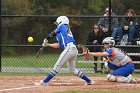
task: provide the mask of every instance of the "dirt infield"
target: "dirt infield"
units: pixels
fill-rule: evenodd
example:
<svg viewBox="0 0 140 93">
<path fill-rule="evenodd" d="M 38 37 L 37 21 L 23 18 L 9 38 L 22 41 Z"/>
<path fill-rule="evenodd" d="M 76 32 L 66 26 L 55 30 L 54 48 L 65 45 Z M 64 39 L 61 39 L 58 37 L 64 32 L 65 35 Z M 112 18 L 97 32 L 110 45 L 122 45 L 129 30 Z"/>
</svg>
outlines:
<svg viewBox="0 0 140 93">
<path fill-rule="evenodd" d="M 38 82 L 44 78 L 45 77 L 39 76 L 1 76 L 0 79 L 0 93 L 53 93 L 62 91 L 71 90 L 107 90 L 124 91 L 140 91 L 140 83 L 136 84 L 128 84 L 124 83 L 108 82 L 106 79 L 106 77 L 89 77 L 96 82 L 94 83 L 96 84 L 88 86 L 84 85 L 84 81 L 75 76 L 57 76 L 51 80 L 49 84 L 45 86 L 36 86 L 35 87 L 34 82 Z M 140 78 L 136 78 L 139 80 L 140 80 Z"/>
</svg>

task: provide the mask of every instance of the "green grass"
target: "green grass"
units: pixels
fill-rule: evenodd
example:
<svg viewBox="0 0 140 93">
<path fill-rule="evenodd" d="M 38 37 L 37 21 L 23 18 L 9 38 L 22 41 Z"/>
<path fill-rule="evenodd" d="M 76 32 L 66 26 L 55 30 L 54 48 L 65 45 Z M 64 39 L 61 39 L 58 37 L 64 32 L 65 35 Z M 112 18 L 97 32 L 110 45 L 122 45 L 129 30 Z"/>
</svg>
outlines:
<svg viewBox="0 0 140 93">
<path fill-rule="evenodd" d="M 44 55 L 40 55 L 42 56 L 40 58 L 36 58 L 35 55 L 25 55 L 19 56 L 21 55 L 16 56 L 4 57 L 2 57 L 2 66 L 5 67 L 37 67 L 48 68 L 52 68 L 56 62 L 59 57 L 59 54 L 48 54 Z M 76 67 L 81 68 L 90 68 L 94 65 L 91 63 L 79 63 L 77 62 L 76 65 Z M 78 60 L 83 60 L 83 57 L 78 57 L 77 61 L 80 61 Z M 66 65 L 62 66 L 65 67 L 66 67 Z"/>
<path fill-rule="evenodd" d="M 58 92 L 54 92 L 57 93 L 140 93 L 138 92 L 130 92 L 126 91 L 128 92 L 124 91 L 98 91 L 100 90 L 96 91 L 98 90 L 94 90 L 92 91 L 70 91 Z"/>
<path fill-rule="evenodd" d="M 45 76 L 49 73 L 22 73 L 8 72 L 0 72 L 0 76 Z M 92 74 L 86 74 L 87 76 L 92 77 L 105 77 L 108 75 L 106 74 L 98 73 L 94 74 L 90 73 Z M 73 76 L 73 74 L 71 73 L 58 73 L 57 76 Z M 140 74 L 138 73 L 134 73 L 133 76 L 136 77 L 140 77 Z"/>
</svg>

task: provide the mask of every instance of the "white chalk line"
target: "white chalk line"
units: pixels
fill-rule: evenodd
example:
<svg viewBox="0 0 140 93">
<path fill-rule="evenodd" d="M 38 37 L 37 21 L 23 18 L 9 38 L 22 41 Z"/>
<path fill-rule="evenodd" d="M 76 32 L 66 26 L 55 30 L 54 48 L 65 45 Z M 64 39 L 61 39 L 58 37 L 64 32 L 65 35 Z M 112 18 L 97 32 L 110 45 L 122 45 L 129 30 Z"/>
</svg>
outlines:
<svg viewBox="0 0 140 93">
<path fill-rule="evenodd" d="M 5 89 L 1 89 L 0 92 L 12 91 L 16 90 L 27 89 L 38 87 L 44 86 L 42 85 L 40 86 L 33 86 L 23 87 L 13 88 Z M 67 83 L 69 82 L 65 83 L 64 82 L 62 83 L 51 83 L 49 84 L 60 85 L 64 85 L 62 84 L 67 85 L 71 85 L 75 83 Z"/>
<path fill-rule="evenodd" d="M 30 87 L 25 87 L 13 88 L 5 89 L 1 89 L 0 92 L 8 91 L 17 90 L 26 89 L 38 87 L 40 86 L 28 86 Z"/>
<path fill-rule="evenodd" d="M 21 84 L 17 84 L 9 82 L 0 82 L 1 84 L 5 84 L 18 86 L 22 86 L 29 85 L 33 85 L 33 83 L 29 83 Z"/>
</svg>

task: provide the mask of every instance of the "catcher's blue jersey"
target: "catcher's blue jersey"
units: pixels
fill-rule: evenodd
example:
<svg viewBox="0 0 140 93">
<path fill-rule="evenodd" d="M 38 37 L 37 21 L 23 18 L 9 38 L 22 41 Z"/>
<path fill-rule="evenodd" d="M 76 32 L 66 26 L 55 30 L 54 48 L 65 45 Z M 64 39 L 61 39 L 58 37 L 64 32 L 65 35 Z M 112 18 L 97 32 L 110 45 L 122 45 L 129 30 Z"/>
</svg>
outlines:
<svg viewBox="0 0 140 93">
<path fill-rule="evenodd" d="M 61 48 L 65 48 L 63 47 L 67 46 L 68 43 L 73 42 L 75 45 L 75 41 L 72 34 L 71 30 L 69 28 L 69 31 L 66 30 L 68 29 L 67 25 L 63 24 L 61 25 L 57 28 L 55 29 L 56 35 L 57 33 L 56 37 L 59 44 Z"/>
</svg>

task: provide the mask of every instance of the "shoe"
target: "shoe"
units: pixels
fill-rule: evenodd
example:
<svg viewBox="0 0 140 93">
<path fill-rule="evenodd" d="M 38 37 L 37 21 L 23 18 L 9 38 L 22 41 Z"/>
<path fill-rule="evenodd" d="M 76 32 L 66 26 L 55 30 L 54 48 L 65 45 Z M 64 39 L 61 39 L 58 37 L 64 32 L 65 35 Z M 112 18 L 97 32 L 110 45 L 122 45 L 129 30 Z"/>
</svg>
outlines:
<svg viewBox="0 0 140 93">
<path fill-rule="evenodd" d="M 131 83 L 138 83 L 137 79 L 133 78 L 132 79 L 130 82 Z"/>
<path fill-rule="evenodd" d="M 134 79 L 130 73 L 129 76 L 127 76 L 130 80 L 129 84 L 130 83 L 138 83 L 138 82 L 135 78 Z"/>
<path fill-rule="evenodd" d="M 89 82 L 86 82 L 85 85 L 92 85 L 96 83 L 93 81 Z"/>
<path fill-rule="evenodd" d="M 47 85 L 49 83 L 44 83 L 42 79 L 39 83 L 34 83 L 34 85 L 39 86 L 43 85 Z"/>
</svg>

